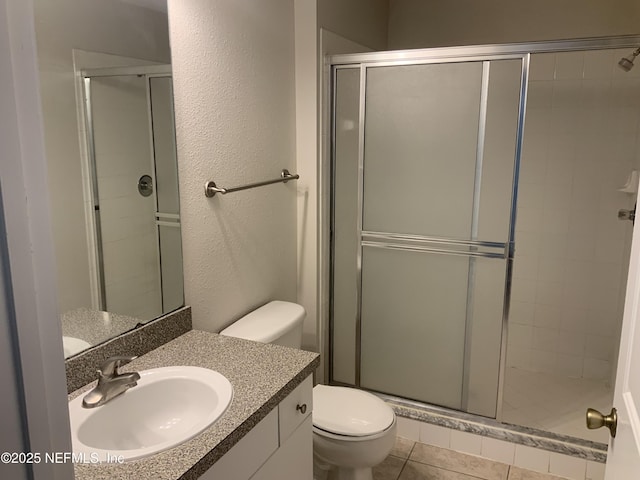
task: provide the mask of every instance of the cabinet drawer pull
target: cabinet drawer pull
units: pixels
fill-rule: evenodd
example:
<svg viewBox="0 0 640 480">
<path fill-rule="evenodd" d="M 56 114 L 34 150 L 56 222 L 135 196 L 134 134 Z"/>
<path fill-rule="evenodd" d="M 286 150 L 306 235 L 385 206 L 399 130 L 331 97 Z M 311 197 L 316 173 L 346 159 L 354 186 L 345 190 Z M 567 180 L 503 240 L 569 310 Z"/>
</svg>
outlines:
<svg viewBox="0 0 640 480">
<path fill-rule="evenodd" d="M 296 407 L 296 410 L 302 412 L 300 413 L 305 414 L 307 410 L 307 405 L 305 404 L 301 404 L 303 405 L 298 404 Z"/>
</svg>

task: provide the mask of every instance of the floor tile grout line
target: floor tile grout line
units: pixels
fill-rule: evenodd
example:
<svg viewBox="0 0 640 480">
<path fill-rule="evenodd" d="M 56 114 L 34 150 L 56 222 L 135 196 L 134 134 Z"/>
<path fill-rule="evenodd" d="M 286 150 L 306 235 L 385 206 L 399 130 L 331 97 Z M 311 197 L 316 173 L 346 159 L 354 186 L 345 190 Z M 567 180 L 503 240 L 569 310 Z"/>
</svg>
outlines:
<svg viewBox="0 0 640 480">
<path fill-rule="evenodd" d="M 454 467 L 446 467 L 424 462 L 416 459 L 411 459 L 411 454 L 415 448 L 418 443 L 428 446 L 433 446 L 431 445 L 422 443 L 415 440 L 413 447 L 411 449 L 409 457 L 407 458 L 407 462 L 410 460 L 414 462 L 419 464 L 426 465 L 446 471 L 463 474 L 468 476 L 474 478 L 481 480 L 488 480 L 488 479 L 471 474 L 458 471 L 459 470 L 453 470 Z M 506 472 L 506 477 L 502 480 L 508 480 L 508 478 L 510 473 L 511 465 L 506 463 L 500 462 L 482 457 L 477 455 L 470 454 L 463 452 L 459 452 L 446 447 L 446 449 L 461 455 L 469 457 L 481 458 L 481 459 L 497 464 L 504 465 L 507 467 Z M 436 447 L 437 448 L 445 448 L 443 447 Z"/>
<path fill-rule="evenodd" d="M 468 473 L 453 469 L 454 467 L 446 467 L 416 460 L 411 460 L 412 462 L 420 464 L 425 465 L 445 471 L 455 473 L 462 474 L 471 478 L 482 480 L 491 480 L 484 477 L 476 476 L 478 475 Z M 507 466 L 507 478 L 502 480 L 508 480 L 508 475 L 511 467 L 507 464 L 503 464 Z M 500 463 L 499 461 L 495 463 Z M 409 459 L 406 460 L 409 461 Z M 456 452 L 459 453 L 461 452 Z M 481 458 L 483 457 L 478 457 Z"/>
<path fill-rule="evenodd" d="M 400 480 L 400 478 L 405 468 L 408 463 L 415 446 L 418 442 L 417 441 L 413 441 L 411 448 L 410 448 L 407 456 L 404 460 L 402 467 L 399 472 L 397 477 L 396 480 Z"/>
<path fill-rule="evenodd" d="M 454 468 L 456 467 L 447 467 L 430 463 L 416 459 L 412 459 L 411 456 L 416 448 L 417 444 L 424 445 L 430 447 L 434 447 L 454 452 L 463 456 L 470 457 L 479 458 L 491 463 L 507 466 L 505 472 L 506 476 L 500 478 L 503 480 L 510 480 L 511 478 L 512 469 L 515 465 L 507 463 L 501 462 L 476 455 L 457 451 L 448 448 L 431 445 L 417 441 L 412 441 L 413 443 L 406 458 L 398 457 L 394 455 L 389 455 L 403 461 L 403 465 L 394 480 L 400 480 L 407 467 L 408 463 L 410 462 L 431 467 L 442 471 L 460 474 L 475 480 L 490 480 L 485 477 L 478 476 L 474 473 L 467 473 Z M 542 475 L 554 475 L 550 473 L 542 473 Z M 558 477 L 560 479 L 565 480 L 564 477 Z M 555 477 L 548 477 L 551 478 L 557 478 Z"/>
<path fill-rule="evenodd" d="M 400 470 L 397 477 L 396 476 L 396 480 L 400 480 L 400 476 L 401 477 L 404 470 L 409 461 L 409 458 L 406 458 L 404 462 L 401 469 Z"/>
<path fill-rule="evenodd" d="M 410 458 L 417 443 L 420 443 L 417 441 L 413 441 L 413 443 L 409 451 L 409 453 L 407 457 L 407 461 Z"/>
</svg>

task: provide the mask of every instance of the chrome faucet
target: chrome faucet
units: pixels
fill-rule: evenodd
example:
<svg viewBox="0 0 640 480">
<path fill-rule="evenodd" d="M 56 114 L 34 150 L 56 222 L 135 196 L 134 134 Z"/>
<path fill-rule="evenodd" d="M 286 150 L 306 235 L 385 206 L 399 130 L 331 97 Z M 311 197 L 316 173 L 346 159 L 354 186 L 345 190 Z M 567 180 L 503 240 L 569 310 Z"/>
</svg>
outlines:
<svg viewBox="0 0 640 480">
<path fill-rule="evenodd" d="M 115 356 L 109 358 L 103 363 L 98 371 L 98 381 L 97 386 L 84 397 L 82 404 L 84 408 L 92 408 L 101 406 L 124 392 L 131 387 L 136 386 L 140 376 L 137 372 L 118 374 L 118 368 L 135 359 L 135 356 Z"/>
</svg>

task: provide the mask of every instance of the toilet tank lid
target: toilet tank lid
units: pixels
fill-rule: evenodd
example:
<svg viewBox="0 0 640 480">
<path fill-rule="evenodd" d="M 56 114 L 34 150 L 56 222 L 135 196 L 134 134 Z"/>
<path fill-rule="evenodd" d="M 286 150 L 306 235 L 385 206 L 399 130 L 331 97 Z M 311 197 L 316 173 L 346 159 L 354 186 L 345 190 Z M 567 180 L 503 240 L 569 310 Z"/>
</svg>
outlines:
<svg viewBox="0 0 640 480">
<path fill-rule="evenodd" d="M 302 322 L 306 313 L 302 306 L 294 303 L 282 301 L 272 301 L 244 316 L 228 327 L 219 333 L 223 335 L 246 339 L 266 343 L 270 343 L 288 332 L 301 322 Z"/>
</svg>

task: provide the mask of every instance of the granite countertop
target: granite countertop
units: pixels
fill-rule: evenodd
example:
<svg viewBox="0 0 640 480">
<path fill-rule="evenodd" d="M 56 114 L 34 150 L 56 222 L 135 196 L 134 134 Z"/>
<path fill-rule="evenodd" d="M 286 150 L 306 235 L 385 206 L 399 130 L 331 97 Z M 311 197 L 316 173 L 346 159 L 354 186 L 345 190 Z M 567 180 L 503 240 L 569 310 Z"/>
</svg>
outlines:
<svg viewBox="0 0 640 480">
<path fill-rule="evenodd" d="M 232 383 L 234 396 L 231 404 L 223 416 L 211 426 L 192 439 L 174 448 L 146 458 L 121 464 L 75 464 L 75 480 L 89 479 L 94 480 L 132 479 L 139 480 L 184 480 L 197 478 L 209 468 L 245 435 L 317 367 L 319 363 L 319 354 L 275 345 L 264 344 L 202 331 L 192 330 L 139 358 L 122 368 L 122 372 L 143 370 L 160 367 L 180 365 L 205 367 L 220 372 Z M 70 394 L 69 400 L 81 395 L 96 385 L 92 383 Z"/>
</svg>

